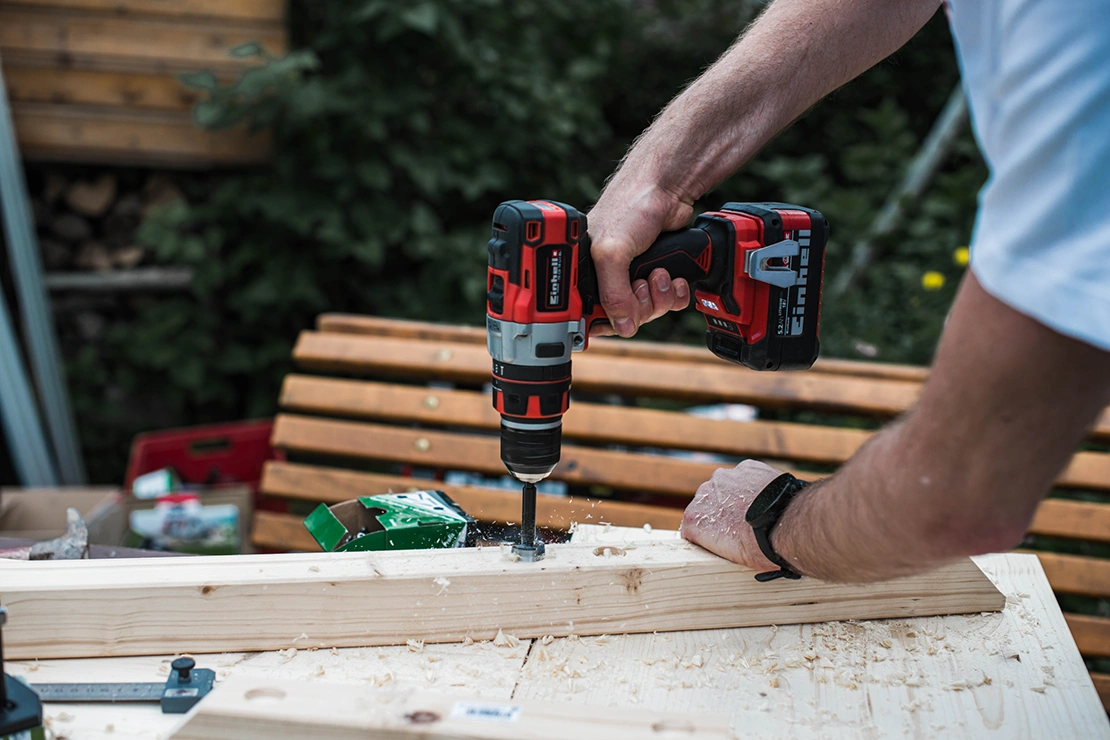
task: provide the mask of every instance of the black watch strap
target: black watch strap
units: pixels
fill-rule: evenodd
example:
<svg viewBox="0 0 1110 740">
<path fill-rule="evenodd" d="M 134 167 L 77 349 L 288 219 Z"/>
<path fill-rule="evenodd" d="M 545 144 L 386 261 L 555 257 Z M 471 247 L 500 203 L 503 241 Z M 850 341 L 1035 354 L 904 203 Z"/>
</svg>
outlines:
<svg viewBox="0 0 1110 740">
<path fill-rule="evenodd" d="M 798 580 L 802 575 L 788 562 L 775 551 L 770 541 L 771 533 L 788 506 L 808 482 L 799 480 L 789 473 L 783 473 L 770 482 L 757 496 L 748 509 L 746 520 L 752 527 L 758 545 L 767 559 L 779 566 L 780 570 L 758 573 L 755 577 L 757 581 L 764 582 L 782 578 Z"/>
</svg>

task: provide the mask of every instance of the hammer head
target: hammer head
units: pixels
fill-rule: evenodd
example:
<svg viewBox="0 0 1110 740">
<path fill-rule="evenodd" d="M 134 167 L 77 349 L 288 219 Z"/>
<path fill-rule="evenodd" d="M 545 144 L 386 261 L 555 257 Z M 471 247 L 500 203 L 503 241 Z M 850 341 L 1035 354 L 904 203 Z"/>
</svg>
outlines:
<svg viewBox="0 0 1110 740">
<path fill-rule="evenodd" d="M 29 560 L 58 560 L 87 559 L 89 555 L 88 530 L 86 524 L 78 511 L 73 508 L 68 508 L 66 514 L 66 534 L 58 538 L 34 544 L 30 547 Z"/>
</svg>

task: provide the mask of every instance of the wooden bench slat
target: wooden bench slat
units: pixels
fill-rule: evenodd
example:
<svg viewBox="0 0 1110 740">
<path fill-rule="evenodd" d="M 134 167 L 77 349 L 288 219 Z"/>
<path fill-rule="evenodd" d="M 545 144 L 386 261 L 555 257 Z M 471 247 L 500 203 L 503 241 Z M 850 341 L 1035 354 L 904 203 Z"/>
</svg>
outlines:
<svg viewBox="0 0 1110 740">
<path fill-rule="evenodd" d="M 459 325 L 443 325 L 424 322 L 345 314 L 323 314 L 318 317 L 317 328 L 320 332 L 329 332 L 479 344 L 486 345 L 485 329 Z M 599 337 L 590 339 L 589 352 L 601 355 L 646 359 L 732 365 L 714 355 L 704 348 L 678 344 Z M 814 366 L 812 371 L 896 380 L 924 381 L 929 373 L 927 368 L 896 364 L 820 358 Z"/>
<path fill-rule="evenodd" d="M 358 497 L 420 489 L 442 490 L 462 506 L 465 511 L 479 521 L 508 523 L 520 522 L 520 494 L 507 490 L 468 485 L 454 485 L 432 480 L 361 472 L 284 462 L 268 462 L 264 468 L 259 490 L 268 495 L 332 504 Z M 572 523 L 609 523 L 620 526 L 641 527 L 646 524 L 659 529 L 679 529 L 683 509 L 586 498 L 545 495 L 540 493 L 537 509 L 537 525 L 562 530 L 569 529 Z"/>
<path fill-rule="evenodd" d="M 284 26 L 279 22 L 233 23 L 225 19 L 214 21 L 192 18 L 143 18 L 73 11 L 58 13 L 43 9 L 24 9 L 0 6 L 0 48 L 6 53 L 10 51 L 53 56 L 64 55 L 68 66 L 81 68 L 87 59 L 111 60 L 123 66 L 140 62 L 146 71 L 185 72 L 205 68 L 239 69 L 259 62 L 230 57 L 227 50 L 248 42 L 258 42 L 276 56 L 285 52 Z"/>
<path fill-rule="evenodd" d="M 1081 654 L 1086 657 L 1110 657 L 1110 619 L 1099 617 L 1069 613 L 1064 613 L 1065 619 Z"/>
<path fill-rule="evenodd" d="M 497 475 L 505 474 L 497 437 L 411 429 L 371 423 L 323 420 L 287 414 L 276 417 L 272 441 L 273 447 L 297 452 L 409 463 L 436 468 L 468 470 Z M 701 483 L 708 479 L 719 464 L 689 461 L 675 458 L 563 445 L 561 461 L 551 476 L 555 480 L 584 485 L 597 485 L 677 496 L 691 497 Z"/>
<path fill-rule="evenodd" d="M 604 356 L 587 352 L 574 358 L 574 386 L 583 391 L 659 397 L 697 401 L 754 403 L 763 406 L 783 406 L 867 414 L 890 415 L 899 413 L 917 400 L 919 385 L 911 382 L 875 380 L 809 372 L 761 373 L 726 364 L 693 366 L 689 363 L 660 361 L 646 363 L 636 358 Z M 301 333 L 294 350 L 294 359 L 305 368 L 361 373 L 371 372 L 474 383 L 490 382 L 490 359 L 484 346 L 455 343 L 434 344 L 417 340 L 306 332 Z"/>
<path fill-rule="evenodd" d="M 3 0 L 2 5 L 23 7 L 96 11 L 103 11 L 112 15 L 149 14 L 177 16 L 195 16 L 282 22 L 285 8 L 284 0 Z"/>
<path fill-rule="evenodd" d="M 344 314 L 322 314 L 317 321 L 317 328 L 322 333 L 326 332 L 428 340 L 486 345 L 485 331 L 481 328 L 438 324 Z M 736 367 L 721 360 L 702 348 L 672 344 L 608 338 L 591 339 L 589 354 L 718 364 L 729 367 Z M 921 384 L 928 378 L 929 369 L 915 366 L 826 358 L 820 358 L 809 372 L 835 374 L 866 378 L 907 381 Z M 1102 414 L 1092 430 L 1092 436 L 1099 438 L 1110 437 L 1110 407 Z M 903 407 L 889 413 L 899 413 L 907 407 Z"/>
<path fill-rule="evenodd" d="M 865 431 L 768 421 L 738 422 L 705 419 L 681 413 L 575 402 L 563 419 L 565 438 L 639 446 L 649 446 L 818 463 L 840 464 L 848 459 L 871 435 Z M 501 421 L 486 395 L 471 391 L 432 389 L 381 383 L 289 375 L 283 384 L 280 405 L 290 411 L 498 430 Z M 1110 456 L 1092 453 L 1077 453 L 1059 480 L 1061 486 L 1098 489 L 1110 489 Z"/>
<path fill-rule="evenodd" d="M 743 456 L 762 456 L 819 463 L 839 463 L 847 459 L 870 436 L 867 432 L 850 429 L 817 428 L 811 425 L 765 421 L 742 422 L 706 419 L 682 413 L 574 401 L 563 419 L 563 438 L 620 444 L 711 452 Z M 283 384 L 279 405 L 286 411 L 497 430 L 501 420 L 486 393 L 430 388 L 289 374 Z"/>
<path fill-rule="evenodd" d="M 1097 558 L 1038 551 L 1034 553 L 1039 559 L 1054 592 L 1101 598 L 1110 597 L 1110 560 Z"/>
<path fill-rule="evenodd" d="M 1090 675 L 1104 707 L 1109 714 L 1110 712 L 1110 674 L 1092 672 Z"/>
<path fill-rule="evenodd" d="M 1110 505 L 1105 504 L 1058 499 L 1046 499 L 1039 506 L 1029 529 L 1031 534 L 1101 542 L 1110 542 Z"/>
<path fill-rule="evenodd" d="M 321 548 L 304 526 L 302 518 L 294 515 L 265 511 L 256 511 L 253 517 L 251 540 L 252 545 L 263 550 L 320 552 Z"/>
</svg>

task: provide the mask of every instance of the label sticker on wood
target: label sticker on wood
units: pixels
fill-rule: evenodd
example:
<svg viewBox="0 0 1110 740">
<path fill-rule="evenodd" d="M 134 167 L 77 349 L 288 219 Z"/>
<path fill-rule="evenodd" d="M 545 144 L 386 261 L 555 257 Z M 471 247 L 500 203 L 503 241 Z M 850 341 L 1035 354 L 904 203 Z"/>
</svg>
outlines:
<svg viewBox="0 0 1110 740">
<path fill-rule="evenodd" d="M 522 707 L 515 705 L 498 703 L 463 701 L 457 701 L 454 705 L 450 714 L 451 719 L 466 719 L 502 723 L 516 723 L 521 719 Z"/>
</svg>

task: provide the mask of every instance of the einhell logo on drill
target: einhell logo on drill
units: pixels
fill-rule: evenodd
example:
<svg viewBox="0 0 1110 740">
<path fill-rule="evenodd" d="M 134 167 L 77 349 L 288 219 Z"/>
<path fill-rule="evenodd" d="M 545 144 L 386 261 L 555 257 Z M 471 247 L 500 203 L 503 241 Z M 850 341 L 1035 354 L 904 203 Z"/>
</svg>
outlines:
<svg viewBox="0 0 1110 740">
<path fill-rule="evenodd" d="M 566 262 L 567 249 L 563 246 L 549 246 L 540 249 L 537 258 L 537 273 L 546 275 L 545 290 L 540 293 L 542 296 L 540 308 L 557 311 L 566 309 L 567 305 Z"/>
<path fill-rule="evenodd" d="M 795 285 L 795 292 L 791 318 L 789 335 L 796 336 L 803 334 L 806 300 L 811 234 L 811 230 L 800 230 L 795 234 L 800 248 L 799 259 L 798 276 Z"/>
</svg>

